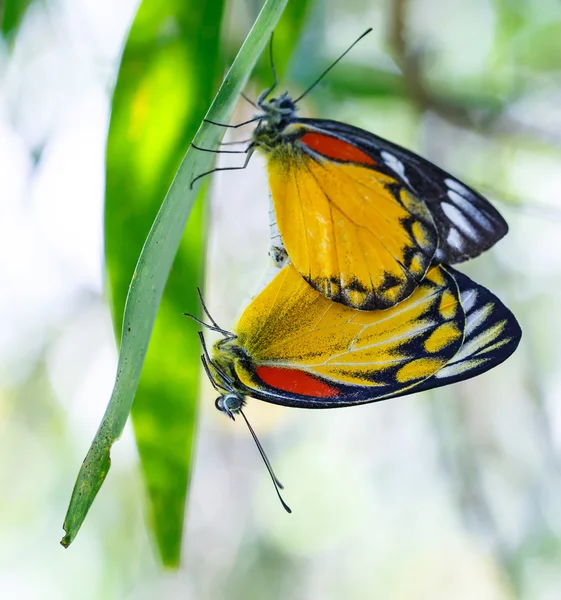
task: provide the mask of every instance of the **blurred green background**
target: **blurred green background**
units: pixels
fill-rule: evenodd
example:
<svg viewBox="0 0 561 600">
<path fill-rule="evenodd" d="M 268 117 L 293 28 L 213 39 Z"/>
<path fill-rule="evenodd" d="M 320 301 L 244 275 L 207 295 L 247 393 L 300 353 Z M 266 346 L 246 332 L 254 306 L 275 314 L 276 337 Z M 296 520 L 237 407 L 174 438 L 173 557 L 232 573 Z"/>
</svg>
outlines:
<svg viewBox="0 0 561 600">
<path fill-rule="evenodd" d="M 158 347 L 144 390 L 146 402 L 160 408 L 159 435 L 145 435 L 142 469 L 131 426 L 112 450 L 113 467 L 75 543 L 66 551 L 60 547 L 61 525 L 75 477 L 109 399 L 117 366 L 112 307 L 122 305 L 139 246 L 209 101 L 261 7 L 261 0 L 178 2 L 146 3 L 133 26 L 137 1 L 5 1 L 0 49 L 0 190 L 3 200 L 0 276 L 4 286 L 0 352 L 0 584 L 2 597 L 24 599 L 262 599 L 511 599 L 554 600 L 561 596 L 561 421 L 560 396 L 561 202 L 561 5 L 555 0 L 442 1 L 438 0 L 291 0 L 276 33 L 275 54 L 284 86 L 296 96 L 369 25 L 375 29 L 302 103 L 301 114 L 348 121 L 415 150 L 489 195 L 510 223 L 511 233 L 490 252 L 461 268 L 500 296 L 519 318 L 525 334 L 520 348 L 506 364 L 474 380 L 421 395 L 346 410 L 302 411 L 249 402 L 247 413 L 284 485 L 292 516 L 282 511 L 251 439 L 241 422 L 230 423 L 214 409 L 214 391 L 202 379 L 196 425 L 193 407 L 198 370 L 196 329 L 179 316 L 193 307 L 195 286 L 202 285 L 202 241 L 206 236 L 206 301 L 219 325 L 229 329 L 265 274 L 268 242 L 267 185 L 263 161 L 256 156 L 246 171 L 216 175 L 202 200 L 166 293 L 172 291 L 156 336 Z M 165 532 L 166 506 L 181 521 L 181 496 L 188 476 L 191 480 L 179 571 L 162 571 L 159 547 L 177 555 L 178 531 Z M 253 98 L 271 81 L 271 73 L 264 56 L 246 92 Z M 254 108 L 241 100 L 233 121 L 251 118 Z M 129 30 L 132 34 L 115 91 L 120 61 Z M 143 404 L 138 404 L 135 426 L 143 431 Z M 228 141 L 247 139 L 249 131 L 238 130 Z M 189 435 L 197 428 L 190 466 Z M 166 467 L 184 477 L 171 482 Z M 222 166 L 238 164 L 235 156 L 220 161 Z M 151 443 L 161 452 L 152 464 Z M 142 475 L 152 471 L 148 492 Z"/>
</svg>

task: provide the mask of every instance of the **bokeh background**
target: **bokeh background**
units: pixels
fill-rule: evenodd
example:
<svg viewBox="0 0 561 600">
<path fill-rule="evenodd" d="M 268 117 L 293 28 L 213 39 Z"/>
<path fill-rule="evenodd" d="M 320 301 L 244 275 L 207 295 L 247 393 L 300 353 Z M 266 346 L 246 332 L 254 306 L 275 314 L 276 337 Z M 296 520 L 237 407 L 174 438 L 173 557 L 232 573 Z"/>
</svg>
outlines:
<svg viewBox="0 0 561 600">
<path fill-rule="evenodd" d="M 0 154 L 2 323 L 0 333 L 0 594 L 17 600 L 197 598 L 204 599 L 355 599 L 554 600 L 561 596 L 561 355 L 559 309 L 561 298 L 561 5 L 555 0 L 345 0 L 314 0 L 297 15 L 298 27 L 286 32 L 275 49 L 285 87 L 297 95 L 369 25 L 375 29 L 301 104 L 302 114 L 348 121 L 415 150 L 489 195 L 510 223 L 510 233 L 495 249 L 461 268 L 492 290 L 518 315 L 524 334 L 520 349 L 505 364 L 478 378 L 449 388 L 367 406 L 331 411 L 297 411 L 250 401 L 247 412 L 284 486 L 293 515 L 283 513 L 244 422 L 230 423 L 214 409 L 214 391 L 202 381 L 181 569 L 163 571 L 146 516 L 146 496 L 131 428 L 112 449 L 113 467 L 75 543 L 66 551 L 58 543 L 73 481 L 101 418 L 112 389 L 117 359 L 103 260 L 105 152 L 113 92 L 123 45 L 139 4 L 134 0 L 36 0 L 5 4 L 0 57 Z M 256 156 L 245 171 L 214 176 L 209 194 L 206 299 L 216 321 L 229 329 L 265 274 L 268 242 L 267 186 L 263 162 Z M 223 70 L 229 65 L 262 4 L 257 0 L 226 2 L 218 58 Z M 262 60 L 246 93 L 252 98 L 271 81 L 267 61 Z M 253 108 L 241 101 L 233 120 L 251 118 Z M 173 22 L 166 22 L 162 35 L 174 38 Z M 184 281 L 186 294 L 202 281 Z M 187 337 L 195 331 L 178 319 Z M 240 130 L 229 141 L 248 137 Z M 177 396 L 190 391 L 177 386 Z M 165 76 L 159 83 L 165 96 Z"/>
</svg>

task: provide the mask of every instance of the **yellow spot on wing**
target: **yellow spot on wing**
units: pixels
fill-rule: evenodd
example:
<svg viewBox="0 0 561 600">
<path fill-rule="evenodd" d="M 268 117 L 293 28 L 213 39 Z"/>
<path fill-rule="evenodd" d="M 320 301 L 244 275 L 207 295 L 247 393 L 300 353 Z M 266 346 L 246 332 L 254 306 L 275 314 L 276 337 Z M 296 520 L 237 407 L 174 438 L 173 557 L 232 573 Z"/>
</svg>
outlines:
<svg viewBox="0 0 561 600">
<path fill-rule="evenodd" d="M 426 247 L 430 242 L 429 232 L 428 231 L 421 222 L 418 221 L 412 224 L 412 232 L 415 239 L 418 245 L 422 247 Z"/>
<path fill-rule="evenodd" d="M 380 293 L 383 297 L 389 304 L 394 305 L 399 301 L 399 297 L 402 290 L 401 286 L 397 285 L 385 289 Z"/>
<path fill-rule="evenodd" d="M 442 270 L 437 268 L 433 268 L 427 273 L 426 277 L 427 279 L 437 285 L 444 285 L 444 274 Z"/>
<path fill-rule="evenodd" d="M 450 291 L 446 290 L 442 294 L 439 307 L 439 311 L 444 318 L 448 319 L 452 318 L 455 314 L 457 310 L 458 306 L 458 301 Z"/>
<path fill-rule="evenodd" d="M 445 323 L 432 332 L 425 342 L 424 346 L 427 352 L 434 353 L 439 351 L 459 338 L 462 334 L 458 329 L 454 323 Z"/>
<path fill-rule="evenodd" d="M 446 361 L 440 359 L 426 358 L 414 360 L 408 363 L 397 372 L 397 381 L 403 383 L 426 378 L 436 372 L 440 368 L 446 364 Z"/>
</svg>

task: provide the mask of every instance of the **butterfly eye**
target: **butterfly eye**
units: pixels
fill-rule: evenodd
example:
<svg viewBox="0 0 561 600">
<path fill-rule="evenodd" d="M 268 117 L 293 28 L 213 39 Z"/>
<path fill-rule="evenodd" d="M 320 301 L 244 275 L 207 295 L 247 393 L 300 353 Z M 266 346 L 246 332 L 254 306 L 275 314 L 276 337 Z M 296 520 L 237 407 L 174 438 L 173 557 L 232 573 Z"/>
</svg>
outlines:
<svg viewBox="0 0 561 600">
<path fill-rule="evenodd" d="M 244 405 L 243 397 L 230 393 L 218 397 L 215 402 L 215 406 L 220 412 L 224 412 L 228 417 L 234 420 L 234 414 L 238 413 Z"/>
<path fill-rule="evenodd" d="M 294 110 L 294 104 L 292 100 L 288 97 L 282 97 L 282 98 L 278 100 L 277 106 L 279 110 L 290 112 Z"/>
</svg>

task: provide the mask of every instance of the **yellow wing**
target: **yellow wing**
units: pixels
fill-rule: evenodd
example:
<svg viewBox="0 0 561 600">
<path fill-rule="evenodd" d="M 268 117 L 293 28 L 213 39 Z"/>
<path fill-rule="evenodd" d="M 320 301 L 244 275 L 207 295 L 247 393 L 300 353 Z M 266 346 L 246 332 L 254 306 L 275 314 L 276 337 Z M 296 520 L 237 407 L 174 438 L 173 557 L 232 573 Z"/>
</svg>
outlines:
<svg viewBox="0 0 561 600">
<path fill-rule="evenodd" d="M 370 310 L 391 307 L 410 295 L 425 275 L 437 248 L 437 233 L 428 208 L 394 179 L 370 166 L 334 162 L 325 157 L 315 158 L 292 146 L 267 154 L 270 183 L 278 226 L 288 254 L 297 270 L 312 286 L 328 298 L 354 308 Z"/>
<path fill-rule="evenodd" d="M 247 307 L 237 325 L 235 345 L 241 348 L 251 364 L 244 366 L 241 361 L 236 365 L 237 377 L 250 388 L 254 386 L 254 374 L 261 368 L 268 366 L 300 370 L 322 379 L 342 384 L 402 389 L 432 375 L 452 358 L 462 343 L 465 322 L 457 287 L 453 277 L 440 267 L 432 267 L 424 280 L 411 296 L 397 306 L 384 311 L 359 311 L 331 301 L 308 285 L 292 265 L 287 265 Z"/>
</svg>

